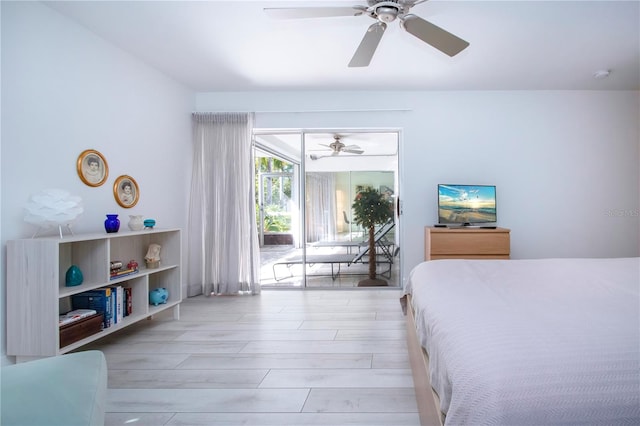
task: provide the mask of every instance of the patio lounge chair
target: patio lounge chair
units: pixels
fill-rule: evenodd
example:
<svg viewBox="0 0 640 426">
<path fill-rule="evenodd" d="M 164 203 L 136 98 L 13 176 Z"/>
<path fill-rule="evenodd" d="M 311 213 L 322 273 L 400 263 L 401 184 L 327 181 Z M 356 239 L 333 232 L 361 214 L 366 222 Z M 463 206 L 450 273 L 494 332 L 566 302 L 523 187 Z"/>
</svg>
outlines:
<svg viewBox="0 0 640 426">
<path fill-rule="evenodd" d="M 273 272 L 275 282 L 293 276 L 294 275 L 290 272 L 289 276 L 278 278 L 276 271 L 276 265 L 284 265 L 290 270 L 293 265 L 308 264 L 306 265 L 327 264 L 331 265 L 331 276 L 333 281 L 341 274 L 341 265 L 345 264 L 348 266 L 355 263 L 368 263 L 368 244 L 362 243 L 358 245 L 365 248 L 354 254 L 306 254 L 306 260 L 300 255 L 289 257 L 273 264 Z M 376 254 L 376 264 L 389 264 L 389 269 L 381 274 L 390 272 L 393 259 L 398 253 L 398 248 L 392 251 L 389 245 L 385 239 L 386 234 L 395 226 L 395 222 L 389 221 L 375 233 L 375 245 L 381 249 L 381 254 Z"/>
</svg>

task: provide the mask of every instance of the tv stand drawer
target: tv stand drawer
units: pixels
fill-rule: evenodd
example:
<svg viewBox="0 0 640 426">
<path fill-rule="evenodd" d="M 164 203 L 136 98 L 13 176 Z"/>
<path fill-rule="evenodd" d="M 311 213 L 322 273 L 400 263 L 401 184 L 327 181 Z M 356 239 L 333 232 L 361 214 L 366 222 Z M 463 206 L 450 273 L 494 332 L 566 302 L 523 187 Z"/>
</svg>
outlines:
<svg viewBox="0 0 640 426">
<path fill-rule="evenodd" d="M 464 228 L 458 229 L 425 227 L 425 260 L 446 259 L 510 259 L 510 230 L 505 228 L 488 229 L 478 228 Z"/>
</svg>

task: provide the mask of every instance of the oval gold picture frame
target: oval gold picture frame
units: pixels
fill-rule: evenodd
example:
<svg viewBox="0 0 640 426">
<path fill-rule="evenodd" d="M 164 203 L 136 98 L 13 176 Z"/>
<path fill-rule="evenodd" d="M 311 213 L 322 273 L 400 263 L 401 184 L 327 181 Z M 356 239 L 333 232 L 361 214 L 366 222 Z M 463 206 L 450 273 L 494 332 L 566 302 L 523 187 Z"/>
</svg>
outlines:
<svg viewBox="0 0 640 426">
<path fill-rule="evenodd" d="M 133 177 L 126 175 L 121 175 L 114 181 L 113 190 L 114 198 L 121 207 L 130 208 L 136 205 L 139 199 L 140 191 L 137 183 Z"/>
<path fill-rule="evenodd" d="M 101 186 L 107 179 L 109 172 L 107 161 L 101 153 L 93 149 L 87 149 L 78 156 L 77 163 L 77 172 L 81 180 L 87 185 L 93 187 Z"/>
</svg>

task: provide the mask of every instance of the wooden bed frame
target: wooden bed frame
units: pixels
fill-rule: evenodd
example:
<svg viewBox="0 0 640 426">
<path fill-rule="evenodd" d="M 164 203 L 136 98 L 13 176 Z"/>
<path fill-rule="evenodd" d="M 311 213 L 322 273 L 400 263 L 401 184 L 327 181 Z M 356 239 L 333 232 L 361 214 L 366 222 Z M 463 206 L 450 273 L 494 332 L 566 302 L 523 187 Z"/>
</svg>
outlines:
<svg viewBox="0 0 640 426">
<path fill-rule="evenodd" d="M 430 380 L 428 355 L 421 345 L 418 338 L 416 329 L 415 316 L 411 301 L 411 295 L 406 295 L 401 302 L 403 308 L 406 312 L 406 326 L 409 357 L 413 378 L 416 397 L 421 426 L 443 426 L 443 416 L 440 410 L 439 398 L 433 389 Z"/>
</svg>

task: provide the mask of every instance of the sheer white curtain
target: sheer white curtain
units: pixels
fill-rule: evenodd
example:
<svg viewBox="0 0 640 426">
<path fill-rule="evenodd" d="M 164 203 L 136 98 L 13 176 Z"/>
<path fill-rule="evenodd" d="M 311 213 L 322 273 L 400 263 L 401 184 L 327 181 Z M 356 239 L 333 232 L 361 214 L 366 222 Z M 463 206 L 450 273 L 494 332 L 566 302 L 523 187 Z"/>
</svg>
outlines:
<svg viewBox="0 0 640 426">
<path fill-rule="evenodd" d="M 253 113 L 193 113 L 192 120 L 194 152 L 188 231 L 188 295 L 234 294 L 245 293 L 258 294 L 260 290 L 259 263 L 259 245 L 255 219 L 254 176 L 254 167 L 252 141 Z"/>
<path fill-rule="evenodd" d="M 314 242 L 322 240 L 331 240 L 335 239 L 336 229 L 336 192 L 335 177 L 333 173 L 324 173 L 314 172 L 306 174 L 306 197 L 307 201 L 306 212 L 306 224 L 307 242 Z"/>
</svg>

